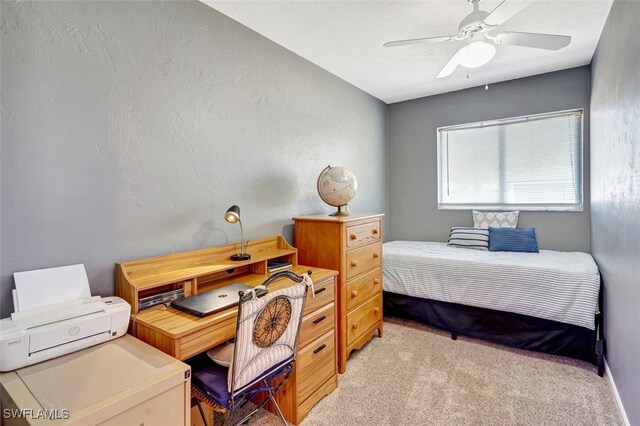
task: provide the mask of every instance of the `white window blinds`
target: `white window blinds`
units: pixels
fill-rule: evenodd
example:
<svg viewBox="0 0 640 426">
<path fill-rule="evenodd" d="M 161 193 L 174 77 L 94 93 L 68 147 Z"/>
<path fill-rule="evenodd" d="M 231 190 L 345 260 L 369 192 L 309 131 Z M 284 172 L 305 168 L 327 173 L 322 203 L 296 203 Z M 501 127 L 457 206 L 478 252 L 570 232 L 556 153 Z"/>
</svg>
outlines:
<svg viewBox="0 0 640 426">
<path fill-rule="evenodd" d="M 471 209 L 570 210 L 582 210 L 582 110 L 569 111 L 439 128 L 438 133 L 438 173 L 439 209 Z"/>
</svg>

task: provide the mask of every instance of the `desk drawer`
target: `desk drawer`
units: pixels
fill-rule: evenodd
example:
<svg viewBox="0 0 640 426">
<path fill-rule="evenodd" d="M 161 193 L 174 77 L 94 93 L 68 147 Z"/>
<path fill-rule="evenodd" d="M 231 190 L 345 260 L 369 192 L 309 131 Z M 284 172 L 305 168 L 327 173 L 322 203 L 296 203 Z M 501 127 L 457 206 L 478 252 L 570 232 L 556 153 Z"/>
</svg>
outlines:
<svg viewBox="0 0 640 426">
<path fill-rule="evenodd" d="M 309 343 L 334 328 L 334 303 L 331 303 L 323 308 L 319 309 L 304 317 L 302 321 L 299 340 L 299 348 L 303 348 Z"/>
<path fill-rule="evenodd" d="M 372 243 L 380 241 L 380 222 L 378 221 L 355 226 L 346 227 L 346 244 L 349 249 L 360 247 Z"/>
<path fill-rule="evenodd" d="M 189 334 L 179 339 L 178 355 L 173 355 L 180 360 L 184 360 L 196 355 L 220 343 L 233 338 L 235 335 L 237 320 L 235 316 L 224 321 Z"/>
<path fill-rule="evenodd" d="M 347 346 L 351 345 L 354 341 L 360 337 L 370 329 L 382 319 L 382 295 L 378 294 L 368 301 L 347 315 Z"/>
<path fill-rule="evenodd" d="M 346 299 L 347 311 L 349 311 L 356 307 L 373 295 L 382 291 L 382 272 L 381 268 L 377 268 L 372 271 L 358 277 L 348 282 L 346 289 Z"/>
<path fill-rule="evenodd" d="M 303 401 L 308 397 L 336 372 L 335 339 L 335 335 L 333 329 L 330 332 L 317 339 L 298 352 L 296 364 L 297 392 L 298 401 Z"/>
<path fill-rule="evenodd" d="M 309 313 L 334 301 L 334 277 L 317 283 L 315 281 L 314 284 L 315 298 L 310 287 L 307 293 L 307 298 L 305 304 L 304 314 L 305 316 Z"/>
<path fill-rule="evenodd" d="M 346 278 L 349 279 L 358 275 L 359 274 L 381 266 L 382 244 L 380 242 L 369 245 L 347 252 L 346 257 L 347 260 L 346 265 Z"/>
</svg>

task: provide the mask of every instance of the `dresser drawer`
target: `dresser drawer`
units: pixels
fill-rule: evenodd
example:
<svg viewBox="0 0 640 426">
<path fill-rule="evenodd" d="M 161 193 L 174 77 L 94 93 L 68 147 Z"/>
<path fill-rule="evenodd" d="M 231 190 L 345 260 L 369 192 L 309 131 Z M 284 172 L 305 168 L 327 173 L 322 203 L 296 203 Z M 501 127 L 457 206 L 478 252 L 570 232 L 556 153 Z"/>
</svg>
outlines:
<svg viewBox="0 0 640 426">
<path fill-rule="evenodd" d="M 307 291 L 307 296 L 303 315 L 306 315 L 311 312 L 334 301 L 334 277 L 314 284 L 313 292 L 311 288 Z"/>
<path fill-rule="evenodd" d="M 381 266 L 382 244 L 381 242 L 369 245 L 356 249 L 347 252 L 346 257 L 346 278 L 349 279 L 356 276 L 361 273 L 368 271 Z"/>
<path fill-rule="evenodd" d="M 335 342 L 335 335 L 333 329 L 330 332 L 312 342 L 304 348 L 298 351 L 296 366 L 296 377 L 298 393 L 298 401 L 302 401 L 312 394 L 319 387 L 327 380 L 336 373 Z"/>
<path fill-rule="evenodd" d="M 330 304 L 311 313 L 303 318 L 300 333 L 298 347 L 302 348 L 315 339 L 333 329 L 335 320 L 334 311 L 335 304 L 330 302 Z"/>
<path fill-rule="evenodd" d="M 377 268 L 372 271 L 353 279 L 347 283 L 346 292 L 346 301 L 347 311 L 349 311 L 356 307 L 364 301 L 368 299 L 373 295 L 382 291 L 382 272 L 381 268 Z"/>
<path fill-rule="evenodd" d="M 380 241 L 380 222 L 378 221 L 355 226 L 346 227 L 346 244 L 349 249 L 360 247 L 372 243 Z"/>
<path fill-rule="evenodd" d="M 382 319 L 382 295 L 378 294 L 352 312 L 347 314 L 347 345 L 351 345 L 356 340 Z"/>
</svg>

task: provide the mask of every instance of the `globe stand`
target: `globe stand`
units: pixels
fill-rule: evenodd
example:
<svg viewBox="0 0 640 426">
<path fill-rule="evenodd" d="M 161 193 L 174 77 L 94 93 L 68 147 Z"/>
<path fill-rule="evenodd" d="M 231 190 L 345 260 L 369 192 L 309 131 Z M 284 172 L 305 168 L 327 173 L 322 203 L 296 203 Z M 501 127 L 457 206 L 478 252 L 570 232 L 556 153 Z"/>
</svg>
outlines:
<svg viewBox="0 0 640 426">
<path fill-rule="evenodd" d="M 331 214 L 328 216 L 350 216 L 350 210 L 348 204 L 343 205 L 345 206 L 338 206 L 338 211 Z M 344 211 L 341 209 L 344 208 Z"/>
</svg>

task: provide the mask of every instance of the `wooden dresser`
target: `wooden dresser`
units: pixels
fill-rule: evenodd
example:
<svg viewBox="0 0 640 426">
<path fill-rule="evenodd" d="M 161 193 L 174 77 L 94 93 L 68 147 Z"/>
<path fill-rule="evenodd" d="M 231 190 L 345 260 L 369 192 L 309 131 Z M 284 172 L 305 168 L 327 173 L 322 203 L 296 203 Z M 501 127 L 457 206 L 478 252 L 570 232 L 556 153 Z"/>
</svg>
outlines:
<svg viewBox="0 0 640 426">
<path fill-rule="evenodd" d="M 275 395 L 285 417 L 290 423 L 299 424 L 318 401 L 337 387 L 336 278 L 336 271 L 298 265 L 297 250 L 288 244 L 281 236 L 248 242 L 247 252 L 252 255 L 251 259 L 242 261 L 231 261 L 230 256 L 240 250 L 239 244 L 195 250 L 120 263 L 116 264 L 116 294 L 129 302 L 132 306 L 131 334 L 180 360 L 184 360 L 205 351 L 234 337 L 237 318 L 237 306 L 205 317 L 196 317 L 162 304 L 146 309 L 140 309 L 139 302 L 141 298 L 180 288 L 184 289 L 186 295 L 192 295 L 215 289 L 234 282 L 255 286 L 259 285 L 270 275 L 268 261 L 291 261 L 291 271 L 301 274 L 311 269 L 315 295 L 308 291 L 298 344 L 298 349 L 294 373 L 286 385 Z M 269 287 L 273 290 L 293 284 L 291 280 L 278 280 Z M 200 417 L 196 410 L 192 417 L 197 425 Z"/>
<path fill-rule="evenodd" d="M 298 256 L 301 263 L 339 271 L 338 282 L 338 357 L 340 374 L 346 372 L 346 363 L 351 351 L 360 348 L 370 340 L 377 330 L 379 338 L 383 336 L 382 295 L 382 214 L 356 214 L 348 216 L 335 216 L 321 215 L 294 217 L 295 225 L 295 245 L 298 250 Z"/>
</svg>

